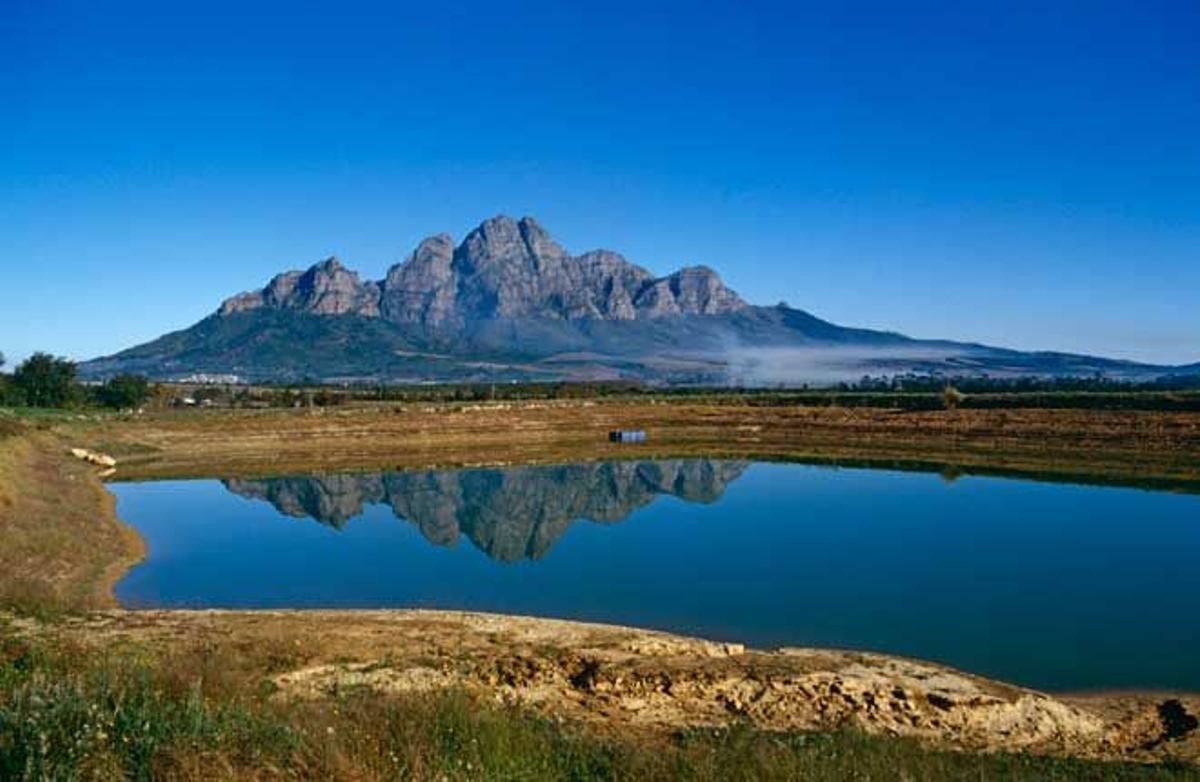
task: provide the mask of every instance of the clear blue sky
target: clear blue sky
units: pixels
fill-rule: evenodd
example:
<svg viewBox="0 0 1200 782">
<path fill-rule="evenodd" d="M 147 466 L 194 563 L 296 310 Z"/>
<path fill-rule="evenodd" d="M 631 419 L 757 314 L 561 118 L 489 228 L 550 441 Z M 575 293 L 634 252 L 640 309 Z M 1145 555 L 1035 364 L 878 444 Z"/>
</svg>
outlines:
<svg viewBox="0 0 1200 782">
<path fill-rule="evenodd" d="M 661 3 L 144 2 L 5 0 L 0 18 L 0 241 L 0 350 L 15 360 L 38 348 L 81 359 L 104 354 L 191 324 L 229 295 L 333 253 L 372 279 L 430 232 L 462 233 L 493 214 L 535 215 L 572 251 L 606 246 L 659 273 L 693 262 L 709 264 L 753 302 L 789 302 L 837 322 L 1027 348 L 1063 349 L 1165 362 L 1200 361 L 1200 6 L 1194 1 L 975 2 Z"/>
</svg>

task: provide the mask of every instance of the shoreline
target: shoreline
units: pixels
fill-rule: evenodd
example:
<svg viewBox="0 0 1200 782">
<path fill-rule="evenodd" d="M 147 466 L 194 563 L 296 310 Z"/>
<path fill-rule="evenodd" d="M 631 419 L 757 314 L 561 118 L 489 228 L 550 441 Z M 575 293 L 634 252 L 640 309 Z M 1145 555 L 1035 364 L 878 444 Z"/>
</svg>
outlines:
<svg viewBox="0 0 1200 782">
<path fill-rule="evenodd" d="M 900 654 L 878 649 L 837 646 L 755 645 L 742 641 L 718 639 L 665 628 L 535 614 L 521 614 L 473 609 L 415 607 L 370 607 L 350 608 L 328 607 L 174 607 L 160 606 L 130 607 L 118 604 L 111 607 L 97 609 L 76 616 L 81 619 L 91 616 L 125 616 L 135 626 L 138 615 L 153 619 L 176 617 L 189 619 L 267 617 L 355 622 L 379 618 L 399 620 L 444 617 L 478 620 L 485 622 L 543 624 L 548 627 L 561 626 L 594 631 L 661 636 L 696 644 L 705 649 L 737 649 L 747 653 L 773 655 L 826 653 L 837 656 L 874 658 L 938 669 L 997 686 L 1035 693 L 1061 700 L 1127 698 L 1160 699 L 1183 698 L 1200 700 L 1200 689 L 1157 687 L 1040 688 L 986 675 L 933 659 Z"/>
<path fill-rule="evenodd" d="M 350 466 L 325 466 L 300 472 L 265 468 L 262 472 L 231 471 L 227 469 L 158 473 L 151 468 L 148 472 L 138 472 L 138 467 L 102 477 L 102 484 L 145 483 L 172 481 L 246 479 L 261 479 L 331 475 L 363 475 L 381 473 L 398 473 L 500 469 L 512 467 L 546 467 L 613 462 L 693 459 L 741 461 L 763 464 L 787 464 L 843 470 L 885 471 L 938 475 L 949 482 L 964 478 L 989 478 L 1053 484 L 1065 484 L 1106 488 L 1119 488 L 1185 494 L 1200 494 L 1200 480 L 1147 477 L 1128 477 L 1097 475 L 1086 472 L 1032 470 L 981 465 L 966 465 L 917 459 L 854 457 L 839 458 L 814 455 L 783 455 L 750 451 L 721 451 L 715 446 L 702 451 L 646 450 L 636 446 L 624 446 L 619 453 L 540 460 L 449 461 L 416 465 L 398 465 L 367 463 Z"/>
<path fill-rule="evenodd" d="M 850 725 L 871 734 L 909 738 L 932 746 L 975 752 L 1017 752 L 1112 761 L 1200 763 L 1200 733 L 1195 727 L 1179 732 L 1178 721 L 1200 713 L 1200 692 L 1047 694 L 921 660 L 863 651 L 796 647 L 766 650 L 634 627 L 489 613 L 414 609 L 364 610 L 114 610 L 96 611 L 46 624 L 30 619 L 8 619 L 21 634 L 56 637 L 101 653 L 109 647 L 142 647 L 162 656 L 185 656 L 202 647 L 208 655 L 237 654 L 238 664 L 256 679 L 266 677 L 278 701 L 326 699 L 349 689 L 387 696 L 461 690 L 609 732 L 652 735 L 745 722 L 767 732 L 831 730 Z"/>
<path fill-rule="evenodd" d="M 695 456 L 878 465 L 914 465 L 938 469 L 1137 483 L 1200 490 L 1200 413 L 1055 410 L 964 410 L 927 412 L 846 408 L 781 408 L 589 399 L 583 402 L 464 404 L 409 406 L 371 405 L 296 411 L 219 411 L 157 414 L 123 420 L 100 419 L 62 427 L 63 433 L 119 458 L 118 475 L 130 479 L 318 472 L 327 471 L 550 463 L 629 457 L 658 458 Z M 634 446 L 608 443 L 609 430 L 634 427 L 648 432 L 648 442 Z"/>
</svg>

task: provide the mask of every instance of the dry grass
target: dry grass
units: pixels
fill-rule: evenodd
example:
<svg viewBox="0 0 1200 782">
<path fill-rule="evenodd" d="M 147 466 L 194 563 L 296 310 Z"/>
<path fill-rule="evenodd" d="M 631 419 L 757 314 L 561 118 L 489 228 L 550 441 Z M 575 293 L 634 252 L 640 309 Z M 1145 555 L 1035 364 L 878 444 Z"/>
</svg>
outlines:
<svg viewBox="0 0 1200 782">
<path fill-rule="evenodd" d="M 101 486 L 92 468 L 72 460 L 57 439 L 43 433 L 27 432 L 0 441 L 0 573 L 0 604 L 30 611 L 62 611 L 114 605 L 111 588 L 127 567 L 142 556 L 144 546 L 136 533 L 116 520 L 114 498 Z"/>
<path fill-rule="evenodd" d="M 749 458 L 868 463 L 954 472 L 1006 472 L 1066 479 L 1157 483 L 1165 488 L 1200 489 L 1200 413 L 1080 410 L 968 410 L 907 412 L 887 409 L 810 407 L 757 407 L 729 404 L 621 400 L 518 403 L 360 406 L 294 411 L 201 411 L 161 413 L 130 421 L 105 420 L 61 425 L 60 429 L 90 445 L 124 451 L 120 475 L 129 478 L 259 475 L 353 469 L 422 468 L 440 466 L 559 462 L 610 458 L 701 455 Z M 606 434 L 612 428 L 643 428 L 649 431 L 650 443 L 633 447 L 608 444 Z"/>
</svg>

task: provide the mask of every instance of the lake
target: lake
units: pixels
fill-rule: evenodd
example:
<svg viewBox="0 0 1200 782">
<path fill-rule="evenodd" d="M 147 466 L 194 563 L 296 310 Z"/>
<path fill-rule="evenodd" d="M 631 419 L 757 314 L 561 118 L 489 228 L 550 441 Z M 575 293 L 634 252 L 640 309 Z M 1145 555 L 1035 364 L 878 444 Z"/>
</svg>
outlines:
<svg viewBox="0 0 1200 782">
<path fill-rule="evenodd" d="M 965 670 L 1047 690 L 1174 688 L 1200 691 L 1200 495 L 986 477 L 947 478 L 931 473 L 696 459 L 503 468 L 110 484 L 121 518 L 135 526 L 148 542 L 148 557 L 117 585 L 117 597 L 127 607 L 429 607 L 537 615 L 658 628 L 761 647 L 816 646 L 864 649 L 939 661 Z"/>
</svg>

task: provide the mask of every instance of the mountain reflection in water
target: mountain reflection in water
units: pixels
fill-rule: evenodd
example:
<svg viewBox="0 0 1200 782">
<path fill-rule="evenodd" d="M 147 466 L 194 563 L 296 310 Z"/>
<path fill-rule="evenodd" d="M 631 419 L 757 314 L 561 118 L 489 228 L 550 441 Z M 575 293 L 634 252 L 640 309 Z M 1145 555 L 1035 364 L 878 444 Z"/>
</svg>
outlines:
<svg viewBox="0 0 1200 782">
<path fill-rule="evenodd" d="M 929 473 L 691 459 L 227 481 L 208 479 L 112 484 L 120 515 L 145 538 L 148 556 L 116 585 L 117 599 L 126 607 L 251 608 L 431 608 L 556 617 L 655 628 L 763 647 L 818 646 L 867 649 L 926 659 L 1041 689 L 1129 688 L 1200 689 L 1197 561 L 1200 541 L 1196 495 L 967 476 L 951 483 Z"/>
<path fill-rule="evenodd" d="M 512 562 L 543 557 L 577 519 L 606 524 L 621 522 L 634 511 L 667 494 L 694 503 L 713 503 L 746 469 L 749 462 L 702 459 L 679 459 L 483 469 L 289 477 L 252 480 L 231 478 L 222 482 L 228 490 L 242 497 L 265 500 L 287 516 L 311 518 L 338 529 L 363 513 L 365 504 L 389 505 L 397 518 L 412 522 L 432 544 L 454 546 L 462 534 L 495 561 Z"/>
</svg>

